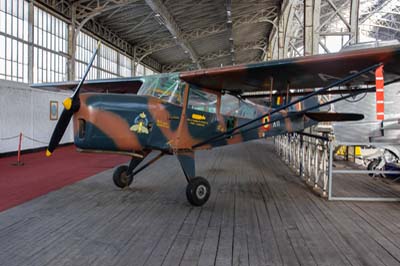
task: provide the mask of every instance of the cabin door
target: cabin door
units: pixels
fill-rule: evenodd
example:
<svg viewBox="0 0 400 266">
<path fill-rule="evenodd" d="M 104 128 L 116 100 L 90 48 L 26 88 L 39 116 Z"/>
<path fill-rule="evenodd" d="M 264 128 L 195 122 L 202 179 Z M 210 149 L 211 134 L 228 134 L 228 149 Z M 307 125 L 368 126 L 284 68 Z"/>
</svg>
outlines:
<svg viewBox="0 0 400 266">
<path fill-rule="evenodd" d="M 217 113 L 217 106 L 218 98 L 217 94 L 203 90 L 191 87 L 189 91 L 186 113 L 186 120 L 190 136 L 194 139 L 202 141 L 214 136 L 222 131 L 218 131 L 219 125 Z"/>
</svg>

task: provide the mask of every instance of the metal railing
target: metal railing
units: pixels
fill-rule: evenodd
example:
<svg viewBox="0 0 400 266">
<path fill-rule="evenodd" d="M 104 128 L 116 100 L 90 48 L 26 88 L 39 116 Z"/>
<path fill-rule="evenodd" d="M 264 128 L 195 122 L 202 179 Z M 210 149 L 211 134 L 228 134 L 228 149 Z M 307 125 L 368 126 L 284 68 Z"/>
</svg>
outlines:
<svg viewBox="0 0 400 266">
<path fill-rule="evenodd" d="M 342 146 L 374 146 L 379 147 L 382 143 L 336 143 L 328 138 L 313 135 L 292 133 L 274 137 L 275 150 L 285 163 L 311 187 L 317 193 L 322 197 L 326 197 L 329 200 L 356 201 L 400 201 L 400 197 L 385 197 L 381 196 L 371 197 L 352 196 L 344 197 L 332 196 L 333 184 L 333 176 L 336 174 L 346 175 L 351 174 L 372 174 L 376 175 L 389 174 L 400 174 L 400 171 L 365 170 L 355 169 L 334 169 L 333 165 L 334 151 L 335 147 Z"/>
<path fill-rule="evenodd" d="M 340 197 L 332 195 L 333 185 L 333 178 L 334 174 L 339 174 L 343 175 L 352 174 L 372 174 L 376 175 L 385 174 L 400 174 L 400 171 L 387 171 L 377 170 L 343 169 L 333 169 L 333 155 L 334 147 L 339 145 L 350 146 L 372 146 L 379 147 L 383 143 L 349 143 L 351 142 L 335 143 L 331 142 L 329 146 L 329 172 L 328 170 L 329 175 L 328 179 L 329 181 L 328 200 L 353 201 L 385 201 L 389 202 L 396 201 L 400 201 L 400 197 L 372 197 L 354 196 Z M 394 144 L 392 143 L 384 143 L 387 144 Z"/>
<path fill-rule="evenodd" d="M 304 181 L 323 197 L 327 197 L 328 179 L 328 155 L 329 139 L 322 137 L 313 136 L 304 134 L 288 134 L 275 137 L 274 139 L 277 152 L 281 157 L 285 163 L 289 165 L 296 173 L 304 179 Z"/>
</svg>

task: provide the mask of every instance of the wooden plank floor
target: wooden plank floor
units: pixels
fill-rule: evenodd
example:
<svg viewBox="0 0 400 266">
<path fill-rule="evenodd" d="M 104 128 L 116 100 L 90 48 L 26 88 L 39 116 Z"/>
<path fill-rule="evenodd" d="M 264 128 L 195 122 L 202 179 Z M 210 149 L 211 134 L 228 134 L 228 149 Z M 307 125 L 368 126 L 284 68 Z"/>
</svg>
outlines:
<svg viewBox="0 0 400 266">
<path fill-rule="evenodd" d="M 196 154 L 198 174 L 209 179 L 212 186 L 212 195 L 208 203 L 202 208 L 191 207 L 185 200 L 185 180 L 176 158 L 168 156 L 138 175 L 131 189 L 121 191 L 113 186 L 111 178 L 112 169 L 48 194 L 19 206 L 0 213 L 0 265 L 153 265 L 358 265 L 400 265 L 400 203 L 363 203 L 329 202 L 314 195 L 299 178 L 294 175 L 276 156 L 271 143 L 262 141 L 236 145 Z"/>
</svg>

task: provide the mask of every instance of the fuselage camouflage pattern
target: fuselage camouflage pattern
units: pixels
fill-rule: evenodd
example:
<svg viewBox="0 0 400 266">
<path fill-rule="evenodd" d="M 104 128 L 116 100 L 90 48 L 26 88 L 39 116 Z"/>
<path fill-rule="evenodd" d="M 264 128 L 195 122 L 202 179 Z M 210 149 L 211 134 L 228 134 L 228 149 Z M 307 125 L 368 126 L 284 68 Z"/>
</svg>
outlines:
<svg viewBox="0 0 400 266">
<path fill-rule="evenodd" d="M 73 123 L 74 127 L 74 141 L 76 146 L 83 150 L 94 150 L 132 152 L 140 154 L 150 150 L 158 150 L 171 154 L 184 150 L 191 150 L 193 146 L 214 136 L 230 130 L 264 114 L 271 112 L 274 108 L 285 103 L 285 97 L 274 97 L 268 107 L 255 104 L 231 95 L 196 87 L 179 79 L 178 75 L 156 75 L 145 79 L 137 94 L 123 94 L 81 93 L 80 98 L 80 109 L 74 115 Z M 209 149 L 215 147 L 283 134 L 287 132 L 300 131 L 317 123 L 303 115 L 282 119 L 289 112 L 298 112 L 303 107 L 298 103 L 287 110 L 283 110 L 270 116 L 268 114 L 258 122 L 259 128 L 236 134 L 229 138 L 215 141 L 201 146 L 195 149 Z M 304 106 L 317 104 L 317 96 L 303 102 Z M 276 121 L 270 124 L 261 125 L 268 121 Z"/>
</svg>

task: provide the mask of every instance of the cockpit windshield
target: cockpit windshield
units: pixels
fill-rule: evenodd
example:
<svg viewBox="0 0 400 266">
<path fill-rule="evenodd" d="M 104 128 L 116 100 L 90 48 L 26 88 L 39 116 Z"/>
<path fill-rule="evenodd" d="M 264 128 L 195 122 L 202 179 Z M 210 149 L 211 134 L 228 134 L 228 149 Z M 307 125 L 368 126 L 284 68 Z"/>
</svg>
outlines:
<svg viewBox="0 0 400 266">
<path fill-rule="evenodd" d="M 137 94 L 140 95 L 147 95 L 155 97 L 161 99 L 170 103 L 181 105 L 182 103 L 183 91 L 185 84 L 180 81 L 178 72 L 173 74 L 167 73 L 169 74 L 163 74 L 151 76 L 147 76 L 144 80 L 144 82 L 142 86 L 139 90 Z"/>
</svg>

